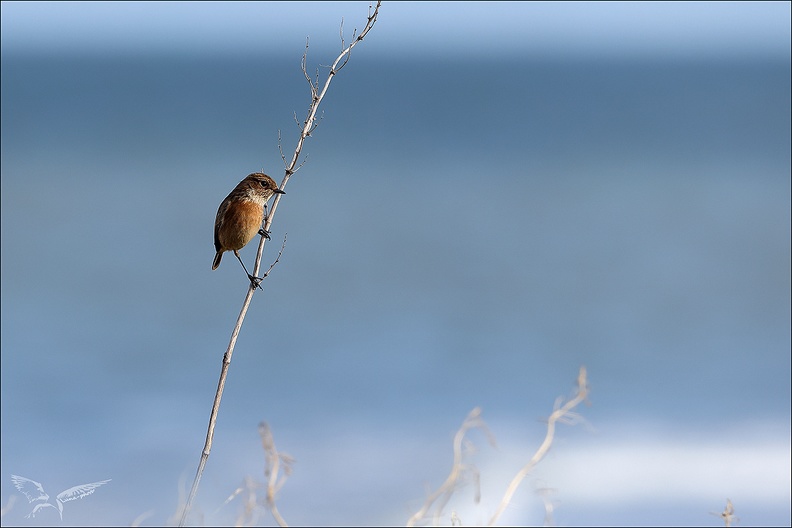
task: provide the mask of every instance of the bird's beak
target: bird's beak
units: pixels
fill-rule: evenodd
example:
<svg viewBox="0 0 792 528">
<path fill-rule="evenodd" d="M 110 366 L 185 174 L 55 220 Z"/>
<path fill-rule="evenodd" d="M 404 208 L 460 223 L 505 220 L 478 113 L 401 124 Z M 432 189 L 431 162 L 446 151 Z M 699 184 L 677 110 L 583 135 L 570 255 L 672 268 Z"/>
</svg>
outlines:
<svg viewBox="0 0 792 528">
<path fill-rule="evenodd" d="M 273 191 L 276 194 L 285 194 L 285 191 L 281 190 L 282 189 L 277 189 Z"/>
</svg>

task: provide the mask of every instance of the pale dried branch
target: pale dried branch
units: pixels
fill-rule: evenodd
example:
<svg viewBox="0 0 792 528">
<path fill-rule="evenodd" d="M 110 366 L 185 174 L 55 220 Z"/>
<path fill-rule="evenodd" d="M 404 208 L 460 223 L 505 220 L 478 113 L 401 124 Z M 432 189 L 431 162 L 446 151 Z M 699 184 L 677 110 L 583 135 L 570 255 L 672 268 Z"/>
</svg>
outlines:
<svg viewBox="0 0 792 528">
<path fill-rule="evenodd" d="M 234 490 L 231 494 L 215 512 L 216 514 L 224 507 L 238 497 L 243 495 L 243 502 L 241 510 L 235 522 L 235 526 L 254 526 L 258 524 L 261 516 L 257 498 L 257 490 L 265 486 L 249 476 L 246 476 L 241 485 Z"/>
<path fill-rule="evenodd" d="M 214 512 L 215 515 L 224 507 L 234 500 L 237 496 L 241 495 L 246 489 L 245 483 L 241 484 L 243 485 L 238 486 Z"/>
<path fill-rule="evenodd" d="M 375 7 L 369 6 L 369 12 L 366 24 L 360 34 L 355 37 L 351 43 L 342 50 L 333 63 L 330 68 L 321 90 L 319 90 L 320 83 L 318 70 L 316 82 L 312 81 L 307 72 L 307 58 L 309 42 L 306 38 L 306 46 L 301 63 L 303 73 L 311 88 L 311 103 L 293 154 L 291 161 L 286 165 L 284 177 L 281 182 L 279 188 L 284 190 L 291 176 L 302 166 L 299 162 L 305 140 L 317 126 L 317 115 L 319 107 L 327 92 L 334 76 L 338 73 L 340 63 L 349 56 L 353 48 L 360 43 L 374 26 L 378 16 L 381 1 L 378 1 Z M 271 213 L 264 223 L 264 229 L 268 231 L 283 195 L 277 194 L 273 202 Z M 253 274 L 257 276 L 260 269 L 261 259 L 266 241 L 266 237 L 261 237 L 257 253 Z"/>
<path fill-rule="evenodd" d="M 278 264 L 285 248 L 287 238 L 287 234 L 284 234 L 284 238 L 280 249 L 276 258 L 265 273 L 262 275 L 262 279 L 266 278 L 275 266 L 277 264 Z"/>
<path fill-rule="evenodd" d="M 312 100 L 316 99 L 318 87 L 318 81 L 315 85 L 310 77 L 307 72 L 307 57 L 309 46 L 309 37 L 306 37 L 306 41 L 305 50 L 301 60 L 301 68 L 303 73 L 306 80 L 309 84 L 311 90 Z"/>
<path fill-rule="evenodd" d="M 303 72 L 311 87 L 311 104 L 292 158 L 285 168 L 285 175 L 280 185 L 280 189 L 284 189 L 290 177 L 302 165 L 298 165 L 304 142 L 316 125 L 316 116 L 319 106 L 327 91 L 340 63 L 373 27 L 376 21 L 381 2 L 378 2 L 372 14 L 370 5 L 368 20 L 363 32 L 350 45 L 343 49 L 333 64 L 321 91 L 318 74 L 316 84 L 313 83 L 307 73 L 307 55 L 309 42 L 306 38 L 306 45 L 301 63 Z M 234 348 L 248 309 L 257 287 L 256 281 L 251 281 L 240 312 L 230 338 L 229 344 L 224 354 L 220 376 L 211 412 L 204 446 L 193 483 L 181 514 L 179 526 L 183 526 L 197 491 L 211 449 L 218 412 Z M 253 271 L 253 276 L 258 276 L 267 236 L 261 235 Z M 269 231 L 282 194 L 277 194 L 272 205 L 272 209 L 263 223 L 264 234 Z"/>
<path fill-rule="evenodd" d="M 289 455 L 278 453 L 274 441 L 270 428 L 266 422 L 259 423 L 259 433 L 262 441 L 262 445 L 265 452 L 265 469 L 264 473 L 268 478 L 266 489 L 266 507 L 269 509 L 278 525 L 283 527 L 288 526 L 278 510 L 275 501 L 275 495 L 283 486 L 287 477 L 291 474 L 292 470 L 293 459 Z M 280 475 L 280 467 L 283 463 L 283 475 Z"/>
<path fill-rule="evenodd" d="M 345 43 L 343 31 L 344 21 L 342 17 L 340 26 L 340 30 L 341 48 L 344 49 L 345 47 Z M 342 64 L 338 68 L 339 71 L 348 61 L 352 53 L 346 55 L 346 57 Z M 355 38 L 356 28 L 353 31 L 353 42 Z M 370 4 L 369 9 L 372 8 Z"/>
<path fill-rule="evenodd" d="M 732 503 L 730 499 L 727 499 L 727 503 L 725 508 L 721 515 L 721 516 L 724 521 L 726 528 L 730 527 L 734 523 L 738 521 L 738 519 L 734 513 L 734 508 Z"/>
<path fill-rule="evenodd" d="M 285 155 L 283 151 L 282 145 L 282 141 L 281 132 L 279 128 L 278 131 L 278 149 L 285 168 L 287 165 L 287 163 Z"/>
<path fill-rule="evenodd" d="M 490 434 L 486 425 L 481 418 L 481 409 L 476 407 L 469 414 L 455 435 L 453 442 L 453 460 L 451 472 L 442 485 L 426 499 L 423 506 L 407 521 L 406 525 L 411 526 L 425 518 L 430 509 L 437 503 L 435 510 L 434 518 L 436 525 L 443 509 L 457 488 L 466 470 L 472 471 L 474 481 L 477 487 L 476 496 L 480 496 L 478 489 L 478 472 L 474 467 L 463 465 L 463 442 L 468 431 L 472 429 L 480 429 L 486 432 L 491 442 L 494 442 L 494 437 Z"/>
<path fill-rule="evenodd" d="M 493 526 L 510 502 L 516 490 L 524 479 L 543 458 L 549 450 L 554 438 L 556 422 L 578 423 L 580 416 L 570 412 L 575 407 L 586 400 L 589 392 L 585 367 L 581 367 L 577 381 L 577 395 L 562 405 L 560 400 L 556 400 L 553 412 L 547 420 L 547 432 L 543 442 L 530 460 L 515 476 L 509 485 L 495 513 L 488 522 L 489 526 Z"/>
<path fill-rule="evenodd" d="M 375 23 L 378 15 L 378 11 L 381 2 L 378 2 L 373 12 L 372 11 L 372 3 L 369 4 L 369 13 L 367 23 L 360 35 L 357 35 L 357 28 L 354 29 L 352 38 L 353 44 L 348 47 L 349 53 L 347 53 L 342 63 L 336 67 L 337 62 L 333 66 L 336 72 L 340 71 L 348 62 L 351 56 L 351 51 L 355 43 L 362 40 Z M 344 47 L 343 30 L 343 20 L 342 18 L 341 31 L 342 48 Z"/>
<path fill-rule="evenodd" d="M 247 475 L 242 484 L 232 492 L 215 513 L 227 505 L 238 497 L 242 496 L 244 503 L 241 511 L 236 521 L 236 526 L 253 526 L 258 524 L 265 510 L 270 512 L 278 525 L 283 527 L 288 526 L 278 509 L 276 503 L 276 496 L 285 483 L 287 477 L 291 475 L 294 459 L 287 454 L 278 452 L 270 428 L 266 422 L 262 422 L 257 426 L 265 456 L 264 474 L 267 480 L 265 484 Z M 264 496 L 260 498 L 258 491 L 262 489 L 266 490 Z"/>
<path fill-rule="evenodd" d="M 257 490 L 263 488 L 262 484 L 257 481 L 250 476 L 246 476 L 244 482 L 247 493 L 242 513 L 237 521 L 237 525 L 246 524 L 253 527 L 259 523 L 260 515 L 260 511 Z"/>
<path fill-rule="evenodd" d="M 735 514 L 733 505 L 730 499 L 727 498 L 726 506 L 722 512 L 718 513 L 710 512 L 710 514 L 721 517 L 723 521 L 726 528 L 728 528 L 739 522 L 739 518 Z"/>
</svg>

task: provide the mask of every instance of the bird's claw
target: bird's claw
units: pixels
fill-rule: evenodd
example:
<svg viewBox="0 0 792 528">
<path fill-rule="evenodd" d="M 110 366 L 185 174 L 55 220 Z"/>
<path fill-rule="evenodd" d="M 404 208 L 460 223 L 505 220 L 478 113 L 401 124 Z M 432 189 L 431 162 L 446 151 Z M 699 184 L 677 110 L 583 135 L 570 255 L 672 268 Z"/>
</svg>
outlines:
<svg viewBox="0 0 792 528">
<path fill-rule="evenodd" d="M 258 231 L 258 234 L 269 240 L 271 239 L 270 234 L 270 232 L 262 228 Z"/>
<path fill-rule="evenodd" d="M 252 275 L 248 274 L 248 277 L 250 281 L 254 288 L 258 288 L 263 290 L 262 286 L 261 288 L 261 283 L 264 279 L 264 277 L 256 277 Z"/>
</svg>

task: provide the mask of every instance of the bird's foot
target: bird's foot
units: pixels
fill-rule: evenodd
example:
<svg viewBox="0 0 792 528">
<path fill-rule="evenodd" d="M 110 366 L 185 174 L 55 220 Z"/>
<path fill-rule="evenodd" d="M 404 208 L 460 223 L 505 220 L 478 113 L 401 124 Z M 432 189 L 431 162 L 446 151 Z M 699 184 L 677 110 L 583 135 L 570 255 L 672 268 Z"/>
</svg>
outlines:
<svg viewBox="0 0 792 528">
<path fill-rule="evenodd" d="M 270 232 L 262 228 L 258 232 L 259 235 L 261 235 L 268 240 L 270 240 L 271 239 L 270 234 Z"/>
<path fill-rule="evenodd" d="M 252 275 L 248 274 L 248 277 L 254 289 L 258 288 L 262 290 L 261 283 L 264 279 L 264 277 L 256 277 Z"/>
</svg>

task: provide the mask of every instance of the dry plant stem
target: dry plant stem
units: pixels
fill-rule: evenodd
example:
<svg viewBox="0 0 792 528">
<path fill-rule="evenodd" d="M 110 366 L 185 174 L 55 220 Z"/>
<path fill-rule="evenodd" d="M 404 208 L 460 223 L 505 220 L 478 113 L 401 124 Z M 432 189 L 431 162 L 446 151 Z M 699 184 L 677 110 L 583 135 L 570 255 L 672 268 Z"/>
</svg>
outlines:
<svg viewBox="0 0 792 528">
<path fill-rule="evenodd" d="M 265 475 L 270 475 L 266 487 L 266 504 L 279 526 L 284 527 L 288 526 L 286 522 L 280 514 L 275 503 L 275 495 L 283 485 L 285 478 L 279 480 L 281 456 L 283 456 L 277 451 L 271 431 L 265 421 L 259 425 L 259 431 L 262 441 L 262 445 L 265 452 L 266 464 Z M 285 467 L 285 474 L 289 473 L 288 458 Z"/>
<path fill-rule="evenodd" d="M 285 174 L 279 188 L 284 189 L 289 179 L 299 168 L 298 164 L 304 143 L 318 124 L 316 118 L 319 106 L 325 96 L 333 78 L 348 62 L 352 49 L 365 38 L 376 22 L 381 1 L 378 1 L 372 13 L 370 6 L 366 25 L 358 36 L 353 35 L 352 43 L 341 51 L 331 66 L 324 84 L 320 92 L 318 78 L 316 82 L 312 81 L 308 75 L 306 65 L 308 46 L 308 40 L 301 64 L 304 75 L 310 86 L 312 98 L 307 117 L 302 124 L 301 133 L 291 160 L 285 167 Z M 277 193 L 273 202 L 270 212 L 264 222 L 264 229 L 268 232 L 282 195 Z M 261 237 L 254 266 L 253 276 L 258 276 L 264 247 L 266 243 L 266 237 Z"/>
<path fill-rule="evenodd" d="M 588 393 L 588 388 L 585 367 L 581 367 L 578 378 L 578 391 L 575 397 L 559 408 L 555 409 L 548 419 L 546 436 L 542 444 L 531 459 L 515 476 L 509 485 L 497 510 L 489 521 L 488 526 L 493 526 L 510 502 L 516 490 L 524 479 L 547 453 L 553 441 L 556 422 L 561 421 L 573 423 L 579 419 L 577 415 L 571 412 L 573 408 L 586 400 Z"/>
<path fill-rule="evenodd" d="M 410 527 L 425 517 L 427 513 L 435 502 L 442 497 L 435 516 L 435 522 L 439 521 L 438 516 L 454 491 L 464 468 L 462 461 L 462 444 L 464 437 L 468 430 L 478 427 L 485 427 L 483 421 L 480 419 L 481 409 L 477 407 L 472 410 L 455 435 L 453 443 L 453 463 L 451 472 L 443 484 L 433 493 L 427 498 L 421 509 L 417 512 L 407 521 L 406 526 Z"/>
<path fill-rule="evenodd" d="M 328 89 L 331 81 L 335 75 L 347 62 L 352 49 L 365 37 L 375 24 L 381 3 L 378 1 L 372 13 L 370 6 L 366 25 L 359 35 L 353 37 L 352 43 L 342 50 L 332 65 L 322 90 L 318 91 L 318 82 L 315 84 L 308 79 L 311 86 L 312 102 L 292 159 L 285 169 L 285 175 L 279 187 L 283 190 L 290 177 L 297 169 L 297 165 L 305 140 L 316 126 L 316 116 L 318 108 Z M 235 344 L 256 287 L 251 281 L 228 346 L 223 358 L 220 377 L 210 417 L 205 444 L 193 484 L 182 514 L 179 526 L 184 526 L 186 518 L 199 485 L 201 477 L 210 453 L 217 416 Z M 276 194 L 272 207 L 264 222 L 264 231 L 269 231 L 282 194 Z M 253 275 L 257 276 L 260 269 L 266 238 L 261 235 L 254 267 Z M 302 62 L 303 71 L 306 72 L 307 43 Z"/>
<path fill-rule="evenodd" d="M 201 456 L 198 468 L 180 520 L 179 527 L 184 526 L 192 501 L 196 495 L 200 480 L 210 453 L 219 408 L 234 348 L 245 316 L 256 288 L 251 282 L 236 323 L 228 346 L 223 358 L 220 377 L 212 408 L 204 447 Z"/>
<path fill-rule="evenodd" d="M 731 527 L 733 523 L 737 521 L 737 517 L 735 516 L 734 511 L 733 505 L 730 499 L 727 499 L 727 503 L 725 509 L 720 515 L 724 521 L 725 527 L 727 528 Z"/>
</svg>

